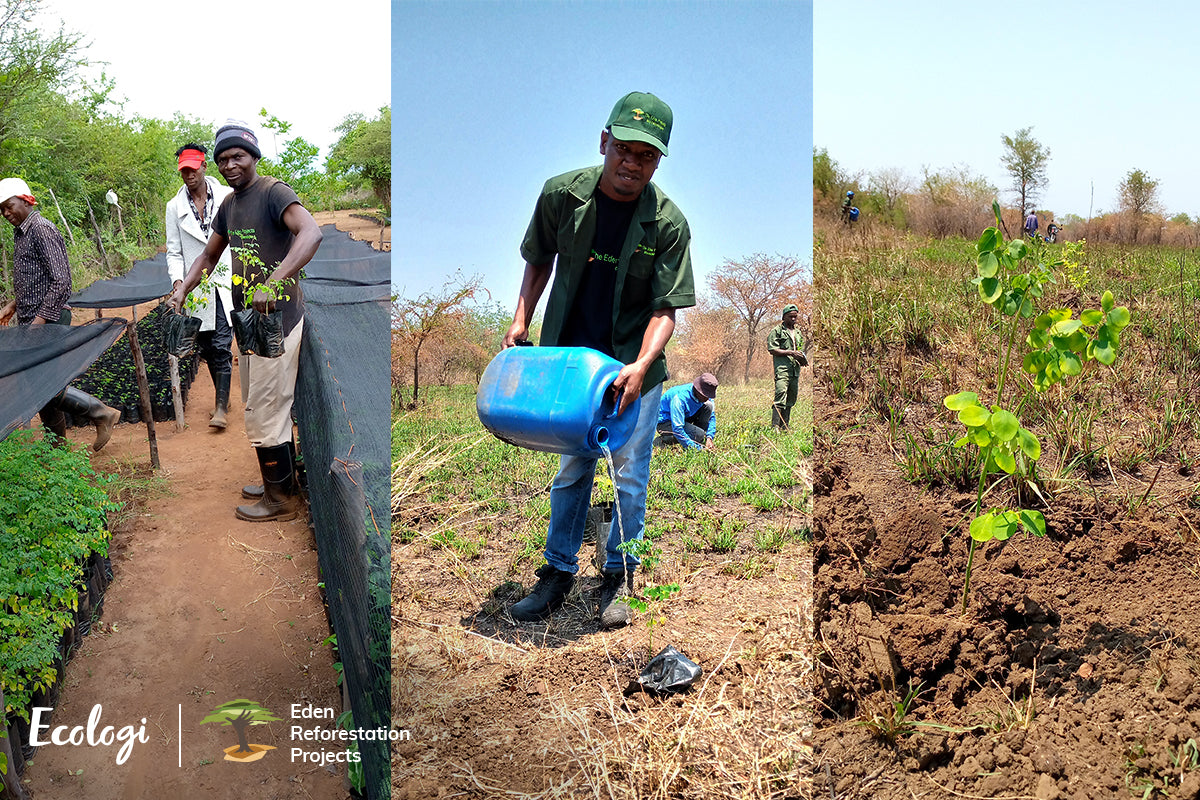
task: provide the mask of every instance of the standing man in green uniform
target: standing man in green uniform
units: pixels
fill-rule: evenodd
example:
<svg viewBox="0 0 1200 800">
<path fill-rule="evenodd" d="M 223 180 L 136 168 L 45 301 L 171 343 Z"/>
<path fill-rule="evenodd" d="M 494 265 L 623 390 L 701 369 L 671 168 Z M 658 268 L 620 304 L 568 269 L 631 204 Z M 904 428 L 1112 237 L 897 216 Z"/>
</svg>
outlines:
<svg viewBox="0 0 1200 800">
<path fill-rule="evenodd" d="M 590 347 L 625 363 L 613 385 L 622 395 L 618 413 L 624 413 L 634 397 L 641 397 L 639 417 L 629 441 L 612 454 L 616 474 L 614 484 L 618 510 L 608 536 L 599 607 L 601 628 L 627 625 L 632 615 L 624 599 L 632 588 L 638 557 L 621 551 L 622 542 L 642 538 L 650 460 L 662 386 L 667 373 L 663 351 L 675 328 L 675 309 L 695 305 L 689 245 L 691 232 L 681 211 L 651 180 L 661 158 L 666 156 L 673 118 L 669 106 L 653 94 L 632 92 L 616 103 L 599 138 L 603 165 L 568 172 L 545 183 L 520 250 L 526 266 L 512 326 L 504 339 L 505 348 L 525 339 L 540 295 L 551 284 L 540 345 Z M 545 552 L 547 564 L 537 571 L 538 581 L 530 595 L 509 608 L 514 620 L 542 620 L 562 605 L 574 582 L 596 466 L 595 458 L 563 456 L 550 493 L 551 512 Z"/>
<path fill-rule="evenodd" d="M 799 311 L 797 305 L 789 304 L 783 308 L 781 324 L 772 329 L 768 339 L 768 350 L 773 358 L 775 386 L 772 410 L 772 425 L 779 429 L 787 429 L 790 423 L 790 411 L 796 401 L 800 367 L 807 365 L 807 359 L 803 349 L 803 338 L 796 327 Z"/>
</svg>

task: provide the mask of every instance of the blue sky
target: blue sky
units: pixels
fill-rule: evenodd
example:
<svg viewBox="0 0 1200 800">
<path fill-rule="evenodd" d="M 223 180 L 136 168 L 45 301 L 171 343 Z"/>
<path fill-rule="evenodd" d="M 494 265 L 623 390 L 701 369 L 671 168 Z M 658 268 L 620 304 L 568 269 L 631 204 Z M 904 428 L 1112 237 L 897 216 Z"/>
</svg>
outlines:
<svg viewBox="0 0 1200 800">
<path fill-rule="evenodd" d="M 814 9 L 814 141 L 851 173 L 898 166 L 915 178 L 925 165 L 934 170 L 964 163 L 1003 191 L 1009 182 L 1001 164 L 1001 136 L 1031 125 L 1034 138 L 1050 148 L 1049 185 L 1038 207 L 1081 216 L 1117 209 L 1117 185 L 1134 168 L 1159 181 L 1159 197 L 1168 213 L 1200 214 L 1200 157 L 1195 148 L 1196 92 L 1188 86 L 1200 70 L 1200 49 L 1195 45 L 1200 13 L 1192 3 L 1045 2 L 1005 5 L 935 1 L 901 3 L 861 0 L 855 3 L 819 2 Z"/>
<path fill-rule="evenodd" d="M 811 4 L 807 2 L 485 2 L 481 0 L 412 1 L 393 2 L 393 283 L 402 296 L 414 296 L 441 286 L 456 271 L 482 275 L 496 302 L 513 309 L 523 269 L 518 249 L 542 183 L 556 174 L 600 162 L 599 135 L 615 101 L 628 91 L 649 91 L 666 101 L 675 113 L 669 154 L 660 164 L 654 180 L 686 214 L 693 232 L 692 253 L 698 291 L 712 267 L 756 252 L 790 254 L 811 265 Z"/>
</svg>

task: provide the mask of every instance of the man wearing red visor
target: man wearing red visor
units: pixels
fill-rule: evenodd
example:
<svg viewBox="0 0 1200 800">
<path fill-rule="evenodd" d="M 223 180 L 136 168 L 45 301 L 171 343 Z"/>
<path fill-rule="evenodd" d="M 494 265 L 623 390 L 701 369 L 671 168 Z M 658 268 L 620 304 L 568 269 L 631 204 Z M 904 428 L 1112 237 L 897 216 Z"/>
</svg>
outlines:
<svg viewBox="0 0 1200 800">
<path fill-rule="evenodd" d="M 15 314 L 18 325 L 70 324 L 71 316 L 66 304 L 71 292 L 71 274 L 64 241 L 57 228 L 34 208 L 36 201 L 27 183 L 19 178 L 4 178 L 0 183 L 0 214 L 14 226 L 14 287 L 16 298 L 0 309 L 0 324 L 7 324 Z M 39 411 L 43 425 L 57 437 L 56 445 L 66 439 L 66 412 L 93 423 L 98 431 L 93 449 L 99 451 L 110 439 L 113 426 L 120 420 L 120 413 L 94 397 L 69 385 Z"/>
<path fill-rule="evenodd" d="M 206 149 L 199 144 L 187 143 L 176 152 L 178 169 L 184 185 L 166 205 L 165 218 L 168 269 L 175 290 L 181 286 L 188 268 L 203 251 L 210 237 L 213 218 L 223 199 L 233 191 L 206 174 Z M 210 274 L 209 282 L 191 293 L 198 306 L 191 314 L 202 321 L 197 341 L 198 352 L 207 364 L 215 389 L 215 408 L 208 426 L 220 431 L 227 427 L 226 417 L 230 393 L 232 358 L 231 350 L 232 336 L 229 314 L 232 307 L 232 268 L 230 251 L 226 248 L 220 256 L 217 267 Z"/>
</svg>

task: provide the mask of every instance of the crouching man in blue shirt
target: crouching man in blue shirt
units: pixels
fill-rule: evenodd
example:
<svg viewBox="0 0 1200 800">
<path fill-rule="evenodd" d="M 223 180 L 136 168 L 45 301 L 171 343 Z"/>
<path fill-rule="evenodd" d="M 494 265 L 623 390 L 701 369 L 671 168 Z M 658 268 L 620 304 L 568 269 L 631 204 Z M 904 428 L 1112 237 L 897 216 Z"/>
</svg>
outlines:
<svg viewBox="0 0 1200 800">
<path fill-rule="evenodd" d="M 671 436 L 686 448 L 703 449 L 715 449 L 716 419 L 714 403 L 718 382 L 715 376 L 705 372 L 690 385 L 684 384 L 665 390 L 661 396 L 657 428 L 660 435 L 658 444 L 671 444 Z"/>
</svg>

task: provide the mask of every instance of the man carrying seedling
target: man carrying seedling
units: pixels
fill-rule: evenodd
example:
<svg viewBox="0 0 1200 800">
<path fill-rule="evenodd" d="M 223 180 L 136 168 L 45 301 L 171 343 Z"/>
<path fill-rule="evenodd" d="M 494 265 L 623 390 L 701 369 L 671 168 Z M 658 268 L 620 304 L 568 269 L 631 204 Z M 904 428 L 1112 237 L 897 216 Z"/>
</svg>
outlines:
<svg viewBox="0 0 1200 800">
<path fill-rule="evenodd" d="M 188 293 L 216 266 L 227 245 L 233 249 L 234 288 L 232 298 L 235 312 L 250 305 L 262 315 L 279 308 L 282 312 L 284 354 L 276 358 L 243 354 L 239 363 L 247 435 L 256 450 L 263 482 L 260 496 L 258 486 L 245 487 L 242 494 L 248 498 L 261 497 L 256 504 L 237 506 L 236 517 L 253 522 L 291 519 L 296 516 L 294 454 L 291 416 L 303 324 L 303 297 L 296 277 L 317 251 L 323 235 L 290 186 L 276 179 L 256 174 L 261 153 L 255 134 L 243 123 L 232 120 L 216 132 L 213 154 L 219 170 L 233 191 L 216 210 L 208 242 L 168 301 L 178 312 Z M 278 299 L 272 299 L 272 287 L 279 290 Z M 246 286 L 254 291 L 247 299 Z"/>
<path fill-rule="evenodd" d="M 24 179 L 12 177 L 0 180 L 0 212 L 14 227 L 13 281 L 16 298 L 0 309 L 0 324 L 7 324 L 15 314 L 18 325 L 70 324 L 71 316 L 66 304 L 71 291 L 71 274 L 64 241 L 55 225 L 43 217 L 34 207 L 36 200 Z M 113 426 L 120 420 L 120 413 L 94 397 L 68 385 L 39 412 L 43 425 L 56 436 L 56 445 L 66 441 L 66 412 L 93 422 L 97 432 L 93 448 L 97 452 L 110 440 Z"/>
<path fill-rule="evenodd" d="M 176 290 L 182 284 L 185 272 L 201 253 L 208 241 L 215 211 L 233 190 L 206 176 L 206 149 L 199 144 L 187 143 L 176 152 L 178 169 L 184 185 L 166 205 L 165 220 L 168 270 Z M 199 307 L 192 315 L 201 318 L 201 328 L 196 340 L 199 352 L 207 364 L 215 389 L 215 408 L 208 426 L 220 431 L 225 429 L 230 391 L 232 359 L 231 347 L 232 337 L 229 315 L 232 306 L 231 253 L 227 249 L 222 252 L 212 280 L 199 297 Z"/>
<path fill-rule="evenodd" d="M 673 111 L 653 94 L 633 92 L 618 100 L 599 138 L 603 165 L 572 171 L 545 183 L 520 250 L 526 264 L 513 322 L 504 340 L 505 348 L 525 339 L 539 298 L 554 274 L 542 328 L 541 345 L 591 347 L 626 364 L 612 386 L 621 396 L 618 411 L 623 414 L 634 397 L 642 396 L 636 428 L 625 445 L 613 453 L 617 510 L 608 536 L 599 607 L 602 628 L 626 625 L 632 618 L 627 598 L 639 558 L 621 550 L 622 542 L 642 538 L 649 467 L 662 383 L 667 373 L 663 350 L 674 330 L 676 309 L 695 305 L 689 227 L 681 211 L 650 181 L 662 157 L 667 155 Z M 547 564 L 536 572 L 539 579 L 529 595 L 509 609 L 515 620 L 541 620 L 562 605 L 574 582 L 596 465 L 595 458 L 563 456 L 551 489 L 551 513 L 545 552 Z"/>
<path fill-rule="evenodd" d="M 775 385 L 772 409 L 772 426 L 785 431 L 790 423 L 790 411 L 796 401 L 800 368 L 807 365 L 807 358 L 803 350 L 803 338 L 796 327 L 799 311 L 797 305 L 789 304 L 783 308 L 781 324 L 773 328 L 768 338 L 768 350 L 773 359 Z"/>
<path fill-rule="evenodd" d="M 716 424 L 715 399 L 718 382 L 715 376 L 710 373 L 703 373 L 691 384 L 682 384 L 664 391 L 660 402 L 657 427 L 662 443 L 669 444 L 675 441 L 687 449 L 715 449 Z"/>
</svg>

